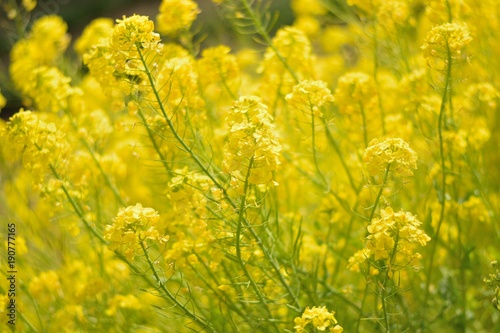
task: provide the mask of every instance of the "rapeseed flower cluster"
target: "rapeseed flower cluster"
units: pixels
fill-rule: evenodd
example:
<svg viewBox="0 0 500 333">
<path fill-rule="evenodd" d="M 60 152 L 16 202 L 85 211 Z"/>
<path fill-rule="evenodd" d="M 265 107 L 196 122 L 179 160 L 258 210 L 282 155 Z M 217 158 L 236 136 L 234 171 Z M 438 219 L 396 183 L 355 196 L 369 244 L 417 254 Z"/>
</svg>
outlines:
<svg viewBox="0 0 500 333">
<path fill-rule="evenodd" d="M 17 332 L 120 332 L 126 330 L 137 332 L 414 332 L 426 330 L 500 332 L 500 280 L 497 268 L 500 206 L 498 147 L 500 48 L 497 43 L 500 24 L 497 2 L 490 0 L 290 1 L 289 26 L 276 21 L 277 1 L 222 0 L 208 2 L 163 0 L 150 14 L 93 19 L 73 41 L 66 22 L 56 14 L 42 16 L 46 3 L 34 1 L 2 1 L 7 39 L 14 41 L 1 83 L 0 160 L 0 220 L 10 231 L 15 223 L 15 250 L 6 238 L 0 242 L 16 265 Z M 0 285 L 0 315 L 6 315 L 14 298 L 5 279 Z M 214 7 L 222 37 L 210 30 L 208 5 Z M 12 331 L 13 325 L 2 320 L 0 332 Z"/>
<path fill-rule="evenodd" d="M 273 181 L 273 172 L 276 171 L 280 163 L 280 155 L 281 145 L 279 144 L 272 118 L 269 114 L 267 106 L 258 98 L 254 96 L 244 96 L 234 103 L 227 117 L 227 122 L 230 127 L 230 133 L 225 150 L 224 162 L 224 166 L 236 183 L 263 184 L 278 184 Z"/>
<path fill-rule="evenodd" d="M 112 251 L 116 250 L 125 255 L 129 260 L 133 260 L 137 252 L 144 244 L 148 240 L 153 241 L 166 242 L 169 237 L 161 236 L 156 226 L 160 218 L 158 212 L 151 208 L 145 208 L 140 204 L 120 209 L 117 215 L 113 220 L 113 224 L 107 226 L 104 232 L 104 239 L 109 241 L 108 249 Z"/>
<path fill-rule="evenodd" d="M 306 308 L 301 317 L 295 318 L 295 329 L 297 333 L 305 332 L 305 327 L 310 324 L 319 331 L 326 331 L 327 328 L 329 328 L 328 332 L 335 333 L 339 333 L 343 332 L 343 328 L 336 323 L 338 323 L 335 317 L 335 312 L 330 312 L 324 307 L 320 307 Z"/>
<path fill-rule="evenodd" d="M 373 175 L 386 172 L 386 170 L 391 170 L 396 176 L 405 177 L 413 175 L 413 170 L 417 168 L 417 164 L 416 164 L 418 157 L 414 150 L 403 140 L 398 138 L 390 138 L 382 141 L 375 139 L 371 141 L 363 156 L 363 160 L 367 165 L 369 172 Z"/>
</svg>

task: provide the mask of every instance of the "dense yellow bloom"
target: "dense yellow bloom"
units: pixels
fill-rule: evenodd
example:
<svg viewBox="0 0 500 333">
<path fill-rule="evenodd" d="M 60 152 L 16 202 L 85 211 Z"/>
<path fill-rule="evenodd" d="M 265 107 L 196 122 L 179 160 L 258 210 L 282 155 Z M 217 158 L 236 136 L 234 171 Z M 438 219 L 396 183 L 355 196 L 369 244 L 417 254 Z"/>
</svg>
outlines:
<svg viewBox="0 0 500 333">
<path fill-rule="evenodd" d="M 70 38 L 67 32 L 68 27 L 61 17 L 54 15 L 47 15 L 49 16 L 44 16 L 37 20 L 33 25 L 28 39 L 36 44 L 39 49 L 37 53 L 41 58 L 49 61 L 54 59 L 65 51 L 70 42 Z"/>
<path fill-rule="evenodd" d="M 157 44 L 160 40 L 160 38 L 158 34 L 154 32 L 154 23 L 146 16 L 134 15 L 129 17 L 123 16 L 123 19 L 117 19 L 117 23 L 113 29 L 110 45 L 113 51 L 120 52 L 130 52 L 137 49 L 135 48 L 147 49 Z"/>
<path fill-rule="evenodd" d="M 353 72 L 344 75 L 338 79 L 334 95 L 334 101 L 338 106 L 341 113 L 349 115 L 359 111 L 360 104 L 361 105 L 366 108 L 368 103 L 373 103 L 373 100 L 376 96 L 376 88 L 373 79 L 367 74 L 359 72 Z"/>
<path fill-rule="evenodd" d="M 189 30 L 192 24 L 200 12 L 196 2 L 191 0 L 162 0 L 162 3 L 160 4 L 159 13 L 156 19 L 158 30 L 161 34 L 168 35 L 177 35 L 179 32 Z"/>
<path fill-rule="evenodd" d="M 159 90 L 159 95 L 161 99 L 168 108 L 174 112 L 181 110 L 186 107 L 189 107 L 202 113 L 202 107 L 203 103 L 198 88 L 198 75 L 196 69 L 196 64 L 192 57 L 187 56 L 185 57 L 175 57 L 167 60 L 164 64 L 158 71 L 156 78 L 156 85 Z M 153 94 L 151 99 L 153 99 Z"/>
<path fill-rule="evenodd" d="M 40 273 L 38 276 L 33 277 L 30 282 L 28 288 L 31 296 L 43 305 L 47 306 L 58 298 L 63 296 L 63 292 L 62 288 L 58 274 L 55 271 L 51 270 Z"/>
<path fill-rule="evenodd" d="M 294 107 L 301 110 L 320 114 L 318 109 L 327 103 L 331 103 L 334 99 L 325 82 L 321 81 L 316 81 L 304 80 L 294 87 L 292 92 L 286 96 L 286 100 Z"/>
<path fill-rule="evenodd" d="M 46 171 L 51 170 L 51 166 L 54 167 L 65 160 L 69 147 L 67 143 L 64 139 L 64 134 L 58 130 L 55 124 L 46 122 L 30 111 L 25 111 L 22 109 L 10 118 L 2 134 L 6 136 L 9 144 L 9 148 L 21 154 L 23 165 L 26 169 L 30 170 L 34 176 L 36 185 L 44 184 L 43 180 Z"/>
<path fill-rule="evenodd" d="M 363 161 L 367 164 L 368 171 L 373 175 L 380 173 L 384 173 L 387 169 L 389 167 L 392 173 L 402 177 L 405 177 L 413 175 L 412 169 L 416 169 L 418 156 L 405 141 L 399 138 L 389 138 L 382 141 L 377 140 L 379 139 L 373 139 L 365 150 L 363 157 Z"/>
<path fill-rule="evenodd" d="M 40 66 L 32 71 L 32 81 L 26 83 L 23 89 L 26 95 L 32 99 L 37 110 L 45 112 L 57 112 L 61 110 L 65 110 L 68 106 L 68 98 L 74 93 L 74 89 L 70 85 L 71 79 L 63 74 L 62 72 L 55 67 Z"/>
<path fill-rule="evenodd" d="M 301 317 L 296 317 L 294 321 L 296 333 L 306 332 L 305 327 L 310 324 L 318 331 L 324 331 L 329 327 L 329 332 L 334 333 L 340 333 L 344 331 L 341 326 L 337 325 L 337 321 L 335 317 L 335 312 L 333 311 L 329 312 L 325 306 L 319 307 L 314 306 L 313 308 L 307 307 L 304 311 Z"/>
<path fill-rule="evenodd" d="M 270 105 L 280 94 L 287 95 L 297 83 L 296 79 L 301 80 L 311 79 L 314 73 L 312 50 L 310 42 L 304 33 L 300 30 L 294 27 L 286 27 L 279 30 L 272 41 L 275 49 L 268 47 L 258 71 L 263 72 L 261 91 L 262 89 L 263 97 Z"/>
<path fill-rule="evenodd" d="M 322 15 L 326 13 L 327 11 L 325 7 L 321 4 L 321 1 L 317 0 L 292 0 L 291 5 L 292 9 L 296 15 Z"/>
<path fill-rule="evenodd" d="M 37 93 L 37 85 L 42 85 L 46 87 L 55 86 L 63 86 L 66 79 L 61 79 L 63 75 L 59 73 L 55 74 L 55 70 L 49 70 L 50 74 L 39 67 L 43 66 L 52 67 L 57 59 L 66 49 L 71 38 L 66 34 L 67 28 L 66 23 L 59 16 L 49 15 L 41 18 L 34 23 L 30 33 L 27 38 L 18 40 L 11 50 L 11 55 L 10 74 L 15 87 L 24 95 L 32 99 Z M 40 73 L 44 73 L 50 76 L 57 76 L 54 83 L 44 79 L 39 77 Z M 48 95 L 37 97 L 40 100 L 46 98 L 56 99 Z M 42 100 L 42 105 L 45 104 Z"/>
<path fill-rule="evenodd" d="M 114 21 L 108 18 L 98 18 L 89 23 L 85 28 L 82 33 L 82 34 L 75 42 L 74 48 L 80 55 L 84 54 L 95 45 L 105 44 L 108 42 L 104 41 L 109 38 L 113 31 Z"/>
<path fill-rule="evenodd" d="M 139 310 L 143 306 L 138 298 L 131 294 L 126 295 L 116 295 L 108 301 L 108 309 L 104 312 L 109 316 L 115 316 L 118 309 L 122 309 Z"/>
<path fill-rule="evenodd" d="M 22 0 L 22 4 L 26 11 L 30 12 L 35 8 L 37 4 L 37 0 Z"/>
<path fill-rule="evenodd" d="M 220 98 L 223 93 L 229 94 L 231 96 L 236 94 L 240 84 L 240 70 L 235 56 L 230 54 L 230 48 L 226 46 L 219 46 L 206 49 L 202 52 L 202 58 L 197 61 L 199 77 L 199 81 L 207 94 L 214 99 Z"/>
<path fill-rule="evenodd" d="M 224 155 L 224 165 L 227 171 L 231 174 L 233 178 L 244 183 L 247 174 L 249 184 L 264 184 L 272 182 L 274 172 L 280 163 L 279 155 L 281 148 L 275 131 L 275 127 L 269 114 L 267 106 L 262 103 L 260 98 L 252 96 L 245 96 L 236 101 L 227 117 L 227 121 L 230 128 L 230 132 Z"/>
<path fill-rule="evenodd" d="M 466 23 L 446 23 L 441 25 L 433 27 L 427 34 L 425 41 L 421 48 L 423 50 L 424 56 L 429 61 L 434 59 L 439 60 L 446 64 L 448 63 L 448 56 L 452 61 L 461 59 L 464 49 L 472 40 L 469 29 Z M 441 67 L 436 68 L 441 70 Z"/>
<path fill-rule="evenodd" d="M 403 25 L 408 23 L 408 19 L 410 15 L 408 6 L 407 1 L 397 0 L 386 0 L 381 2 L 380 6 L 377 13 L 377 20 L 384 23 L 380 25 L 384 30 L 390 33 L 395 33 L 396 29 L 401 28 Z"/>
<path fill-rule="evenodd" d="M 125 255 L 130 261 L 134 258 L 137 250 L 141 249 L 141 243 L 147 240 L 166 242 L 169 237 L 161 237 L 156 227 L 160 217 L 157 211 L 151 208 L 145 208 L 139 203 L 134 206 L 129 206 L 125 208 L 120 208 L 117 215 L 113 220 L 113 225 L 107 225 L 104 234 L 104 239 L 109 241 L 108 249 L 112 251 L 116 250 Z"/>
<path fill-rule="evenodd" d="M 154 23 L 146 16 L 135 15 L 128 17 L 124 16 L 122 20 L 118 20 L 114 28 L 110 39 L 109 50 L 111 53 L 115 68 L 118 73 L 123 75 L 145 77 L 143 73 L 144 67 L 141 59 L 146 59 L 150 56 L 153 57 L 160 53 L 163 45 L 160 42 L 160 37 L 158 33 L 154 32 Z M 148 52 L 152 52 L 151 56 Z"/>
<path fill-rule="evenodd" d="M 425 246 L 430 238 L 420 227 L 422 223 L 417 220 L 415 216 L 408 212 L 401 211 L 395 212 L 389 207 L 381 210 L 381 217 L 378 219 L 373 219 L 367 228 L 369 235 L 366 240 L 366 248 L 373 256 L 375 261 L 382 260 L 387 260 L 387 265 L 394 265 L 397 256 L 398 263 L 409 264 L 421 258 L 421 256 L 413 251 L 415 245 Z"/>
</svg>

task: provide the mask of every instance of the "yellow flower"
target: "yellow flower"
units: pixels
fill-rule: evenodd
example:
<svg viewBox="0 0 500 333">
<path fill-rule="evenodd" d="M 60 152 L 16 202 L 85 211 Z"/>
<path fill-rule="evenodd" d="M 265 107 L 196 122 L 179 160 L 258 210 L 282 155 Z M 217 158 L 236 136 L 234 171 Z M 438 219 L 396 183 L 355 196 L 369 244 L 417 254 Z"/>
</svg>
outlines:
<svg viewBox="0 0 500 333">
<path fill-rule="evenodd" d="M 294 27 L 284 27 L 278 31 L 272 41 L 274 48 L 268 47 L 258 71 L 263 73 L 261 89 L 264 97 L 269 106 L 273 104 L 278 95 L 285 95 L 290 93 L 297 80 L 306 80 L 312 77 L 314 72 L 312 50 L 311 43 L 302 31 Z M 290 71 L 294 73 L 293 77 Z"/>
<path fill-rule="evenodd" d="M 372 103 L 377 93 L 373 79 L 367 74 L 359 72 L 351 72 L 353 73 L 348 73 L 339 78 L 337 84 L 334 95 L 334 100 L 338 107 L 340 113 L 348 115 L 358 112 L 361 104 L 366 109 L 368 103 Z"/>
<path fill-rule="evenodd" d="M 66 84 L 70 81 L 62 75 L 54 66 L 58 57 L 65 51 L 69 43 L 70 39 L 66 33 L 67 29 L 67 25 L 59 16 L 53 15 L 47 15 L 34 22 L 30 33 L 27 38 L 18 40 L 11 50 L 11 55 L 10 74 L 15 87 L 20 90 L 23 95 L 32 99 L 38 98 L 42 105 L 51 104 L 51 105 L 58 104 L 57 100 L 60 95 L 51 97 L 51 93 L 41 96 L 36 96 L 38 93 L 37 89 L 42 85 L 42 95 L 46 88 L 50 90 L 54 87 L 59 87 L 62 89 L 57 89 L 59 94 L 66 89 Z M 51 98 L 51 103 L 45 103 L 42 101 L 46 98 Z M 51 83 L 52 78 L 56 81 Z M 47 74 L 49 77 L 42 77 Z"/>
<path fill-rule="evenodd" d="M 233 177 L 243 183 L 246 176 L 250 170 L 248 181 L 251 184 L 264 184 L 271 183 L 273 178 L 273 173 L 277 168 L 280 163 L 279 154 L 281 147 L 278 141 L 271 115 L 268 112 L 267 106 L 262 103 L 260 98 L 252 96 L 244 96 L 235 102 L 230 112 L 227 117 L 228 124 L 230 127 L 230 132 L 224 155 L 224 167 Z"/>
<path fill-rule="evenodd" d="M 293 92 L 286 96 L 286 100 L 292 105 L 297 108 L 301 110 L 307 110 L 314 113 L 319 112 L 319 108 L 328 103 L 333 102 L 333 96 L 330 91 L 327 87 L 326 83 L 322 81 L 316 81 L 306 80 L 301 82 L 293 88 Z"/>
<path fill-rule="evenodd" d="M 25 9 L 27 12 L 31 12 L 36 6 L 37 4 L 37 0 L 22 0 L 22 4 Z"/>
<path fill-rule="evenodd" d="M 192 24 L 200 12 L 196 2 L 191 0 L 162 0 L 162 3 L 160 4 L 159 13 L 156 19 L 159 33 L 166 35 L 176 35 L 182 31 L 189 30 Z"/>
<path fill-rule="evenodd" d="M 385 30 L 390 33 L 394 33 L 399 28 L 410 21 L 408 19 L 410 14 L 407 2 L 399 0 L 386 0 L 381 2 L 380 7 L 377 13 L 377 21 L 382 22 L 381 27 Z"/>
<path fill-rule="evenodd" d="M 120 295 L 118 294 L 108 301 L 108 309 L 104 313 L 109 316 L 114 316 L 119 308 L 124 309 L 138 310 L 142 308 L 142 304 L 138 298 L 131 294 L 125 295 Z"/>
<path fill-rule="evenodd" d="M 112 35 L 113 29 L 114 24 L 112 19 L 106 18 L 99 18 L 94 20 L 87 25 L 83 31 L 81 36 L 76 41 L 74 47 L 77 53 L 82 55 L 92 48 L 93 46 L 103 44 L 107 44 L 107 39 Z"/>
<path fill-rule="evenodd" d="M 338 325 L 337 326 L 337 321 L 334 315 L 336 313 L 333 311 L 329 312 L 325 306 L 319 307 L 314 306 L 312 309 L 308 307 L 305 309 L 301 317 L 296 317 L 294 320 L 296 333 L 300 333 L 305 332 L 305 327 L 310 324 L 317 330 L 323 331 L 331 325 L 336 325 L 336 326 L 330 328 L 330 332 L 342 332 L 342 328 Z"/>
<path fill-rule="evenodd" d="M 452 60 L 457 60 L 462 57 L 462 53 L 465 48 L 472 40 L 469 29 L 466 23 L 447 23 L 433 27 L 427 34 L 424 44 L 421 47 L 424 53 L 424 57 L 429 61 L 434 60 L 438 60 L 441 62 L 441 66 L 448 63 L 448 56 Z M 441 70 L 441 67 L 436 68 Z"/>
<path fill-rule="evenodd" d="M 369 235 L 366 239 L 366 249 L 374 256 L 374 260 L 392 260 L 391 264 L 402 262 L 407 266 L 411 263 L 415 264 L 421 256 L 413 251 L 415 245 L 425 246 L 430 238 L 420 227 L 422 223 L 412 214 L 404 211 L 394 212 L 390 206 L 381 210 L 381 217 L 377 219 L 373 219 L 367 228 Z"/>
<path fill-rule="evenodd" d="M 44 112 L 57 112 L 66 109 L 68 106 L 68 98 L 76 91 L 70 86 L 71 79 L 63 74 L 60 70 L 55 67 L 42 66 L 35 69 L 32 73 L 30 84 L 26 83 L 25 92 L 26 96 L 32 99 L 36 108 L 37 109 Z"/>
<path fill-rule="evenodd" d="M 68 142 L 64 140 L 64 134 L 58 129 L 54 123 L 47 123 L 30 111 L 25 111 L 22 109 L 10 118 L 2 134 L 7 138 L 8 148 L 21 153 L 22 161 L 25 168 L 31 172 L 34 177 L 34 182 L 37 187 L 43 184 L 46 172 L 51 171 L 51 167 L 55 167 L 64 164 L 69 148 Z"/>
<path fill-rule="evenodd" d="M 215 98 L 213 99 L 219 98 L 222 93 L 227 93 L 231 96 L 236 94 L 240 83 L 240 70 L 235 56 L 230 54 L 230 48 L 226 46 L 219 46 L 206 49 L 202 52 L 202 58 L 197 63 L 200 83 L 210 97 Z"/>
<path fill-rule="evenodd" d="M 112 49 L 116 51 L 129 52 L 136 49 L 136 47 L 144 48 L 148 48 L 152 45 L 157 44 L 160 40 L 159 35 L 154 32 L 154 23 L 147 16 L 133 15 L 129 17 L 123 16 L 123 19 L 117 19 L 117 23 L 113 30 L 110 44 Z"/>
<path fill-rule="evenodd" d="M 379 141 L 378 139 L 373 139 L 365 150 L 363 157 L 363 161 L 367 164 L 368 171 L 373 175 L 380 173 L 384 173 L 387 169 L 389 167 L 392 173 L 398 176 L 405 177 L 413 175 L 412 169 L 416 169 L 418 156 L 405 141 L 399 138 L 389 138 L 383 141 Z"/>
<path fill-rule="evenodd" d="M 158 212 L 151 208 L 145 208 L 139 203 L 134 206 L 129 206 L 125 208 L 120 208 L 117 215 L 113 220 L 113 225 L 107 225 L 104 234 L 104 239 L 109 241 L 108 249 L 112 251 L 118 250 L 124 254 L 130 260 L 134 259 L 136 251 L 141 248 L 140 244 L 147 239 L 160 242 L 165 242 L 169 239 L 166 237 L 161 238 L 156 226 L 160 218 Z"/>
</svg>

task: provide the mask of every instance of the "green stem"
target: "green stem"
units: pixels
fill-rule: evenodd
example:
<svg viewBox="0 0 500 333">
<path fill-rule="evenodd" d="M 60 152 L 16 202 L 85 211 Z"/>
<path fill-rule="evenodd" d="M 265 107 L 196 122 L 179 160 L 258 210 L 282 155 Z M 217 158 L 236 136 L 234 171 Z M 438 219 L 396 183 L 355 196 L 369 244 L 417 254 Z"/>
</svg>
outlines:
<svg viewBox="0 0 500 333">
<path fill-rule="evenodd" d="M 268 306 L 267 301 L 265 297 L 257 284 L 248 270 L 246 264 L 243 260 L 241 250 L 242 225 L 243 225 L 244 216 L 246 201 L 247 194 L 249 186 L 249 178 L 254 160 L 253 157 L 250 160 L 247 172 L 245 177 L 243 193 L 241 199 L 238 216 L 237 230 L 236 231 L 235 239 L 236 255 L 238 262 L 247 278 L 252 286 L 261 304 L 263 304 L 269 318 L 278 333 L 279 329 L 276 323 L 272 318 L 272 314 Z"/>
<path fill-rule="evenodd" d="M 163 116 L 166 121 L 168 126 L 175 138 L 183 148 L 195 162 L 211 180 L 212 182 L 226 194 L 226 192 L 224 188 L 208 169 L 201 160 L 199 156 L 193 152 L 193 151 L 180 136 L 170 118 L 167 113 L 157 90 L 155 81 L 151 73 L 148 68 L 147 64 L 140 47 L 136 46 L 139 55 L 150 84 L 161 112 Z"/>
<path fill-rule="evenodd" d="M 145 256 L 147 262 L 156 281 L 156 286 L 160 288 L 165 295 L 171 300 L 173 304 L 178 307 L 190 318 L 199 326 L 204 329 L 210 332 L 216 333 L 217 331 L 213 328 L 211 324 L 204 319 L 198 316 L 193 312 L 191 310 L 187 309 L 185 305 L 180 302 L 166 287 L 164 282 L 162 282 L 155 268 L 153 263 L 150 258 L 147 249 L 145 248 L 143 240 L 139 239 L 139 243 Z"/>
<path fill-rule="evenodd" d="M 312 142 L 312 150 L 314 163 L 317 171 L 323 181 L 325 186 L 328 190 L 326 191 L 329 191 L 329 185 L 327 180 L 325 176 L 321 170 L 319 166 L 317 155 L 316 145 L 315 124 L 315 119 L 314 112 L 312 108 L 312 105 L 310 105 L 311 115 L 311 122 Z"/>
<path fill-rule="evenodd" d="M 395 259 L 397 251 L 397 248 L 399 240 L 399 228 L 397 231 L 394 247 L 391 254 L 388 267 L 385 268 L 386 270 L 382 284 L 381 289 L 381 300 L 382 304 L 384 321 L 386 326 L 386 332 L 389 333 L 390 331 L 389 321 L 389 317 L 387 312 L 386 297 L 387 282 L 390 280 L 389 275 L 394 264 Z"/>
<path fill-rule="evenodd" d="M 387 182 L 390 169 L 390 164 L 388 164 L 385 172 L 383 181 L 380 188 L 371 211 L 369 219 L 369 222 L 370 224 L 373 218 L 380 199 L 382 193 L 384 189 L 386 182 Z"/>
<path fill-rule="evenodd" d="M 148 126 L 145 116 L 140 107 L 138 109 L 138 114 L 143 122 L 145 126 L 148 133 L 149 138 L 152 143 L 154 148 L 166 170 L 169 175 L 172 175 L 173 173 L 166 160 L 162 153 L 158 144 L 154 138 L 153 134 L 154 134 L 153 130 Z"/>
<path fill-rule="evenodd" d="M 232 207 L 236 209 L 237 205 L 228 194 L 227 191 L 205 166 L 201 160 L 184 141 L 177 132 L 174 125 L 168 116 L 164 107 L 162 101 L 156 88 L 154 79 L 151 73 L 148 69 L 147 64 L 142 54 L 141 49 L 137 46 L 137 50 L 139 54 L 152 89 L 161 112 L 169 128 L 176 139 L 182 147 L 216 186 L 222 190 L 225 198 Z M 299 305 L 298 299 L 292 291 L 280 270 L 279 264 L 271 256 L 265 247 L 262 241 L 256 232 L 250 227 L 251 232 L 267 259 L 271 264 L 283 286 L 287 290 L 297 306 Z M 251 224 L 244 219 L 247 226 Z"/>
<path fill-rule="evenodd" d="M 91 225 L 86 219 L 80 206 L 72 196 L 66 186 L 62 183 L 61 188 L 76 213 L 89 231 L 104 245 L 108 245 L 108 243 L 100 233 L 94 228 Z M 211 332 L 215 333 L 216 331 L 210 327 L 208 323 L 194 315 L 193 313 L 186 308 L 160 283 L 160 288 L 164 291 L 166 295 L 174 304 L 178 306 L 190 317 L 201 326 L 208 329 Z M 124 261 L 135 274 L 141 276 L 146 283 L 155 288 L 159 286 L 156 283 L 152 281 L 145 275 L 140 273 L 142 271 L 117 251 L 114 252 L 120 260 Z M 55 178 L 62 182 L 62 179 L 53 165 L 49 163 L 49 166 Z M 156 274 L 154 278 L 158 278 Z M 149 257 L 147 257 L 149 263 Z"/>
<path fill-rule="evenodd" d="M 441 206 L 435 237 L 431 251 L 427 279 L 424 302 L 424 309 L 427 304 L 430 292 L 430 285 L 432 281 L 432 276 L 434 269 L 434 260 L 441 228 L 444 217 L 446 202 L 446 174 L 445 165 L 446 157 L 444 151 L 443 126 L 445 121 L 445 110 L 449 85 L 450 83 L 452 59 L 450 51 L 448 47 L 447 69 L 446 70 L 445 85 L 442 97 L 438 121 L 439 150 L 440 154 L 441 172 L 441 193 L 438 192 L 438 199 Z"/>
<path fill-rule="evenodd" d="M 359 186 L 358 186 L 354 183 L 354 179 L 351 173 L 351 169 L 348 167 L 343 155 L 339 146 L 335 140 L 328 127 L 325 119 L 323 117 L 323 121 L 325 128 L 326 136 L 328 141 L 333 147 L 338 155 L 341 163 L 348 177 L 351 186 L 356 193 L 359 193 Z"/>
</svg>

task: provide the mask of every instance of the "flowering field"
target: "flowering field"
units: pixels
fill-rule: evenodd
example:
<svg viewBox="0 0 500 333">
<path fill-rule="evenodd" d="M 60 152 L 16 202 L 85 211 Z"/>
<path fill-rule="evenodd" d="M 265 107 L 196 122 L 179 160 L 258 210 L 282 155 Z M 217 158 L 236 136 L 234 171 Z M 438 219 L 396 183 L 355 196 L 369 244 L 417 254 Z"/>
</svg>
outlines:
<svg viewBox="0 0 500 333">
<path fill-rule="evenodd" d="M 8 68 L 2 78 L 3 89 L 22 100 L 23 107 L 9 119 L 0 122 L 0 215 L 2 230 L 0 301 L 0 332 L 297 332 L 500 332 L 500 274 L 496 259 L 500 259 L 500 164 L 499 143 L 500 2 L 464 0 L 291 0 L 294 19 L 292 26 L 275 26 L 270 1 L 220 0 L 211 3 L 228 31 L 240 37 L 230 45 L 206 46 L 204 27 L 196 19 L 201 11 L 193 0 L 163 0 L 154 18 L 135 14 L 117 20 L 98 18 L 88 24 L 79 37 L 71 37 L 62 18 L 53 14 L 39 17 L 21 31 L 11 48 Z M 29 16 L 37 1 L 0 2 L 14 25 Z M 7 102 L 0 94 L 0 108 Z"/>
</svg>

